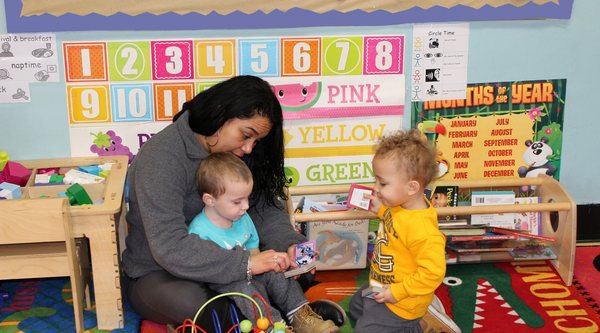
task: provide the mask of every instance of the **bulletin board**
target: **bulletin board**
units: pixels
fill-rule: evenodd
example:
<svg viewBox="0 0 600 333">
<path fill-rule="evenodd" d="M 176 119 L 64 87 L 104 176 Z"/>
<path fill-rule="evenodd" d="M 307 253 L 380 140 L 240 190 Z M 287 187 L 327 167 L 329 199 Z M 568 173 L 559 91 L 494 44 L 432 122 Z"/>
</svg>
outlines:
<svg viewBox="0 0 600 333">
<path fill-rule="evenodd" d="M 238 75 L 257 75 L 268 81 L 279 94 L 284 116 L 286 171 L 293 185 L 344 183 L 371 181 L 373 176 L 370 164 L 374 145 L 382 134 L 402 128 L 405 101 L 404 42 L 404 35 L 266 37 L 244 38 L 99 41 L 65 41 L 62 45 L 63 50 L 71 150 L 72 156 L 128 154 L 131 159 L 149 138 L 172 122 L 172 117 L 180 110 L 183 103 L 199 92 L 227 78 Z"/>
</svg>

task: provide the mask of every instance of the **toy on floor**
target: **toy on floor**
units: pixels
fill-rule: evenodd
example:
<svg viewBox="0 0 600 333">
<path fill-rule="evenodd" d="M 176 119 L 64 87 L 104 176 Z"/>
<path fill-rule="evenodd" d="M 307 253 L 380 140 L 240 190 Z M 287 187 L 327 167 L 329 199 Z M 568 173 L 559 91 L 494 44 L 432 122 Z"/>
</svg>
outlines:
<svg viewBox="0 0 600 333">
<path fill-rule="evenodd" d="M 256 319 L 256 326 L 248 319 L 242 320 L 241 323 L 238 319 L 239 317 L 234 307 L 230 307 L 230 317 L 235 320 L 232 326 L 224 332 L 261 333 L 265 333 L 271 324 L 273 325 L 272 333 L 285 333 L 285 324 L 280 322 L 272 323 L 269 311 L 265 301 L 262 296 L 255 294 L 252 296 L 260 299 L 267 308 L 267 317 L 264 317 L 261 309 L 256 301 L 251 297 L 245 294 L 236 292 L 230 292 L 218 295 L 208 300 L 197 312 L 193 320 L 187 319 L 183 324 L 176 328 L 175 332 L 185 332 L 187 328 L 191 328 L 191 332 L 194 333 L 199 332 L 206 333 L 206 331 L 194 324 L 206 306 L 215 300 L 222 297 L 235 296 L 244 297 L 254 304 L 255 314 L 255 318 L 258 310 L 258 316 Z M 214 326 L 214 331 L 218 333 L 222 332 L 220 325 L 220 321 L 216 312 L 212 312 L 212 316 L 215 327 Z"/>
</svg>

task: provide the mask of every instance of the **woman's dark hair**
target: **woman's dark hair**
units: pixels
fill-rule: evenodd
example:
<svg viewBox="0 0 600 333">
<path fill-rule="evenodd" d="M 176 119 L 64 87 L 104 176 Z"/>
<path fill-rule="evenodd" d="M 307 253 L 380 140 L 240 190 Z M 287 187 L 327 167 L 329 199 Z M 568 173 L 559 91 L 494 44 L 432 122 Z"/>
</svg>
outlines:
<svg viewBox="0 0 600 333">
<path fill-rule="evenodd" d="M 258 115 L 268 118 L 272 125 L 270 132 L 256 144 L 251 154 L 245 155 L 243 159 L 252 172 L 254 181 L 252 197 L 256 199 L 263 199 L 270 204 L 275 204 L 275 198 L 286 198 L 284 189 L 287 184 L 284 173 L 283 115 L 281 107 L 269 83 L 259 77 L 251 76 L 236 76 L 213 86 L 199 93 L 193 98 L 183 104 L 182 110 L 174 116 L 173 121 L 186 111 L 189 111 L 189 125 L 193 132 L 206 136 L 211 136 L 229 120 L 236 118 L 241 119 L 248 119 Z"/>
</svg>

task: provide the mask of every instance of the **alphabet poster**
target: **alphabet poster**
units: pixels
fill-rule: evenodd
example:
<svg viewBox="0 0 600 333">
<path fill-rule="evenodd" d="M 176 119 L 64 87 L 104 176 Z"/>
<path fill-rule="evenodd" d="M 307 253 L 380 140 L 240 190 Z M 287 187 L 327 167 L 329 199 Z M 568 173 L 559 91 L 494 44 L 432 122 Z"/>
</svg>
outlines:
<svg viewBox="0 0 600 333">
<path fill-rule="evenodd" d="M 467 85 L 467 99 L 418 102 L 412 104 L 412 126 L 420 129 L 437 146 L 440 171 L 443 180 L 532 177 L 543 174 L 559 179 L 562 148 L 562 135 L 565 107 L 566 79 L 548 80 L 484 83 Z"/>
<path fill-rule="evenodd" d="M 370 164 L 374 145 L 383 133 L 401 128 L 405 102 L 404 51 L 404 35 L 377 35 L 369 36 L 256 37 L 250 38 L 101 41 L 63 41 L 63 48 L 71 150 L 73 156 L 128 154 L 132 160 L 145 141 L 172 122 L 172 117 L 180 110 L 183 103 L 210 86 L 235 75 L 257 75 L 268 81 L 278 96 L 283 109 L 286 152 L 286 172 L 294 185 L 345 183 L 372 181 L 373 177 Z"/>
</svg>

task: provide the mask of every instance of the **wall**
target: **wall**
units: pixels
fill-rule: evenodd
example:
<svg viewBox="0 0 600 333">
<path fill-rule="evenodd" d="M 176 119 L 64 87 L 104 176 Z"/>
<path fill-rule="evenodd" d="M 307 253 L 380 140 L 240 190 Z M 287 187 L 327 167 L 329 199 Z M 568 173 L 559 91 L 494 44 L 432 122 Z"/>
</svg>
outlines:
<svg viewBox="0 0 600 333">
<path fill-rule="evenodd" d="M 578 204 L 600 203 L 600 178 L 594 173 L 600 162 L 599 149 L 593 136 L 599 134 L 600 114 L 596 109 L 595 98 L 597 81 L 600 76 L 600 47 L 597 43 L 600 33 L 597 15 L 600 10 L 600 0 L 576 0 L 574 4 L 571 20 L 543 20 L 488 22 L 472 22 L 471 27 L 468 82 L 508 81 L 559 78 L 567 78 L 567 88 L 561 175 L 561 182 Z M 31 84 L 31 103 L 14 105 L 0 103 L 0 150 L 7 150 L 12 160 L 63 157 L 70 155 L 64 83 Z M 235 37 L 256 36 L 358 34 L 406 34 L 406 55 L 411 53 L 412 25 L 396 25 L 380 27 L 336 27 L 268 30 L 170 31 L 75 32 L 57 33 L 58 42 L 67 41 L 188 37 Z M 6 33 L 3 2 L 0 11 L 0 33 Z M 410 124 L 410 116 L 407 112 L 403 124 Z M 406 63 L 406 73 L 410 73 L 410 63 Z M 407 76 L 407 90 L 411 86 Z M 60 60 L 63 55 L 58 46 Z"/>
</svg>

